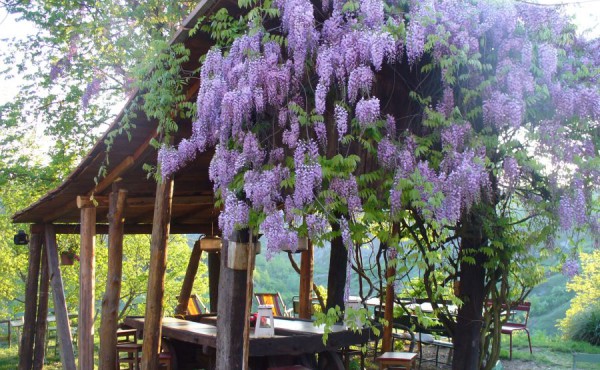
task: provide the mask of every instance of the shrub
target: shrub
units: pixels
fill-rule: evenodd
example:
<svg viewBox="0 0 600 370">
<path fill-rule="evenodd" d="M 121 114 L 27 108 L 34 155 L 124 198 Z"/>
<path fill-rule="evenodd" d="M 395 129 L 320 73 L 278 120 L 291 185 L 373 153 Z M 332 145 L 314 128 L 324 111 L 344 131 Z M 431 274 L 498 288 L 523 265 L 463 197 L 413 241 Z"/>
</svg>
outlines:
<svg viewBox="0 0 600 370">
<path fill-rule="evenodd" d="M 587 342 L 593 345 L 600 345 L 600 304 L 596 304 L 593 308 L 579 313 L 573 317 L 568 328 L 567 336 L 575 340 L 579 340 Z"/>
<path fill-rule="evenodd" d="M 574 291 L 576 295 L 573 299 L 564 319 L 560 321 L 558 325 L 564 335 L 568 338 L 583 340 L 595 345 L 600 344 L 600 251 L 597 250 L 591 253 L 581 253 L 581 273 L 575 276 L 567 285 L 567 289 Z"/>
</svg>

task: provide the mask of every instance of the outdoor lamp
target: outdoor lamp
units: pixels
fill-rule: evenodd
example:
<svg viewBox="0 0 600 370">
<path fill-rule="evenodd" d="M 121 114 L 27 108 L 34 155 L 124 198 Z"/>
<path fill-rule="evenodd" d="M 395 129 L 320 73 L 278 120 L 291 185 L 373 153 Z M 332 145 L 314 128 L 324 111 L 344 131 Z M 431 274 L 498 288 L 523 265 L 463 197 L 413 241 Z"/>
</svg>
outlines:
<svg viewBox="0 0 600 370">
<path fill-rule="evenodd" d="M 15 235 L 14 236 L 14 241 L 15 245 L 27 245 L 29 242 L 29 236 L 23 231 L 25 230 L 19 230 L 17 234 Z"/>
<path fill-rule="evenodd" d="M 221 238 L 217 236 L 206 236 L 201 239 L 200 240 L 200 248 L 202 251 L 213 252 L 219 251 L 221 250 L 222 242 Z"/>
<path fill-rule="evenodd" d="M 222 246 L 222 241 L 219 237 L 214 234 L 214 224 L 211 224 L 211 236 L 205 235 L 200 241 L 200 250 L 208 252 L 217 252 L 221 250 Z"/>
</svg>

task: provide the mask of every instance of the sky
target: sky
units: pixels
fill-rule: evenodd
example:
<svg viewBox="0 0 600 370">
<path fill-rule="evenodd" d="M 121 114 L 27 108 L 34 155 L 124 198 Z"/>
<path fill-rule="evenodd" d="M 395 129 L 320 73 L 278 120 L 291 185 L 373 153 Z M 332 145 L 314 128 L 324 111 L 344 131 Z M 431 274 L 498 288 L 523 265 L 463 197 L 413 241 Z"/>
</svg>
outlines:
<svg viewBox="0 0 600 370">
<path fill-rule="evenodd" d="M 585 35 L 588 37 L 600 37 L 600 0 L 522 0 L 526 2 L 534 2 L 544 4 L 567 4 L 567 12 L 575 17 L 575 21 L 580 31 L 587 30 L 591 31 Z M 2 8 L 0 8 L 0 50 L 3 49 L 7 39 L 16 37 L 23 38 L 29 33 L 34 31 L 32 26 L 23 21 L 17 21 L 15 17 L 9 14 Z M 10 80 L 0 79 L 0 104 L 3 104 L 11 100 L 17 92 L 17 88 L 20 82 L 19 78 L 14 78 Z M 0 60 L 0 70 L 6 68 L 4 61 Z"/>
</svg>

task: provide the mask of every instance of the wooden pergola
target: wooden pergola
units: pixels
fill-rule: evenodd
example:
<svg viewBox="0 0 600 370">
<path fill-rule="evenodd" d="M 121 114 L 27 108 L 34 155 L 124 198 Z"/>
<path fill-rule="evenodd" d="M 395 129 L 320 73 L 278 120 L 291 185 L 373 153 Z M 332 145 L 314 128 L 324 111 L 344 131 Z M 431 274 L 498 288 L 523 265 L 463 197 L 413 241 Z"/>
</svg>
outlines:
<svg viewBox="0 0 600 370">
<path fill-rule="evenodd" d="M 124 133 L 116 136 L 109 151 L 105 140 L 117 130 L 132 101 L 143 92 L 137 92 L 127 103 L 125 108 L 104 135 L 64 182 L 31 205 L 13 216 L 13 223 L 30 223 L 30 256 L 26 289 L 25 318 L 20 354 L 19 369 L 41 369 L 43 365 L 48 309 L 49 285 L 52 287 L 63 369 L 75 369 L 75 360 L 56 242 L 56 234 L 81 234 L 80 285 L 78 319 L 79 350 L 78 369 L 94 369 L 94 347 L 95 235 L 108 233 L 108 275 L 102 309 L 100 336 L 100 369 L 113 369 L 115 365 L 117 319 L 122 272 L 123 238 L 124 234 L 151 234 L 151 253 L 142 360 L 144 369 L 158 369 L 157 357 L 160 347 L 163 294 L 168 234 L 211 234 L 219 212 L 214 209 L 213 187 L 208 178 L 208 167 L 212 156 L 210 152 L 202 154 L 172 178 L 157 184 L 143 168 L 144 164 L 157 165 L 157 151 L 149 143 L 159 137 L 157 123 L 139 112 L 133 120 L 134 128 L 130 130 L 130 138 Z M 217 357 L 228 363 L 238 358 L 241 346 L 240 334 L 246 321 L 245 305 L 233 304 L 246 299 L 247 272 L 220 268 L 220 260 L 227 253 L 209 252 L 208 262 L 210 281 L 210 309 L 219 316 L 219 343 Z M 197 6 L 170 43 L 183 43 L 191 51 L 190 60 L 183 68 L 193 71 L 199 67 L 199 59 L 212 45 L 211 39 L 200 31 L 191 38 L 188 32 L 201 16 L 208 16 L 224 6 L 234 13 L 238 12 L 237 2 L 229 0 L 204 0 Z M 312 278 L 312 248 L 302 255 L 301 303 L 300 317 L 310 317 Z M 179 300 L 186 303 L 189 298 L 201 252 L 197 245 L 193 250 Z M 174 142 L 191 135 L 191 121 L 180 119 Z M 195 80 L 185 87 L 188 100 L 195 101 L 200 81 Z M 107 174 L 96 183 L 95 179 L 102 166 L 106 166 Z M 225 303 L 217 306 L 217 300 Z"/>
<path fill-rule="evenodd" d="M 19 370 L 41 369 L 43 365 L 48 309 L 49 288 L 52 287 L 63 369 L 75 369 L 75 360 L 67 310 L 59 265 L 56 234 L 81 234 L 78 328 L 79 342 L 78 368 L 84 370 L 94 369 L 94 347 L 95 235 L 108 234 L 108 272 L 104 297 L 102 301 L 99 356 L 101 369 L 115 369 L 116 335 L 122 272 L 124 234 L 151 234 L 151 253 L 143 343 L 142 368 L 149 370 L 158 369 L 158 353 L 160 349 L 167 242 L 169 234 L 211 234 L 219 212 L 214 207 L 213 186 L 208 177 L 208 167 L 212 156 L 211 152 L 204 153 L 172 177 L 157 184 L 143 168 L 144 164 L 157 165 L 157 151 L 149 142 L 159 138 L 158 124 L 140 112 L 132 120 L 131 135 L 117 134 L 108 152 L 106 141 L 119 126 L 122 119 L 135 98 L 144 94 L 138 91 L 127 103 L 123 111 L 78 166 L 62 184 L 13 217 L 14 223 L 31 223 L 30 254 L 25 307 L 25 320 L 20 350 Z M 227 247 L 220 252 L 211 252 L 208 257 L 210 302 L 211 312 L 218 312 L 217 361 L 230 369 L 242 368 L 244 342 L 241 334 L 247 324 L 247 305 L 238 303 L 249 301 L 247 285 L 251 286 L 252 272 L 223 268 L 221 261 L 227 259 Z M 208 16 L 224 6 L 233 14 L 240 13 L 235 0 L 204 0 L 197 6 L 170 43 L 183 43 L 191 52 L 189 62 L 182 68 L 195 71 L 199 66 L 198 59 L 213 45 L 210 37 L 201 31 L 190 37 L 188 32 L 202 16 Z M 300 303 L 300 318 L 311 318 L 312 268 L 312 246 L 301 256 Z M 179 299 L 181 304 L 188 301 L 201 252 L 197 246 L 193 250 Z M 191 136 L 191 121 L 180 118 L 174 143 Z M 195 101 L 199 86 L 199 80 L 193 80 L 185 87 L 188 100 Z M 343 278 L 329 285 L 330 295 L 343 295 Z M 106 175 L 95 181 L 102 166 L 106 166 Z"/>
</svg>

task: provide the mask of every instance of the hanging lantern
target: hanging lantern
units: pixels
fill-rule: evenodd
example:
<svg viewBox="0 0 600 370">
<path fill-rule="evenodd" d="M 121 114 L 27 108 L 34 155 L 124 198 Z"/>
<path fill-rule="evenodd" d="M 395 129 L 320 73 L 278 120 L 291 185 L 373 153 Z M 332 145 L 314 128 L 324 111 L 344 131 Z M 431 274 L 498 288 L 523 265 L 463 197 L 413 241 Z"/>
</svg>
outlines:
<svg viewBox="0 0 600 370">
<path fill-rule="evenodd" d="M 19 245 L 27 245 L 29 242 L 29 236 L 23 231 L 25 230 L 19 230 L 17 234 L 15 235 L 14 236 L 14 244 Z"/>
<path fill-rule="evenodd" d="M 217 236 L 205 236 L 204 238 L 200 239 L 200 248 L 202 251 L 211 252 L 217 252 L 221 250 L 222 246 L 222 239 Z"/>
</svg>

